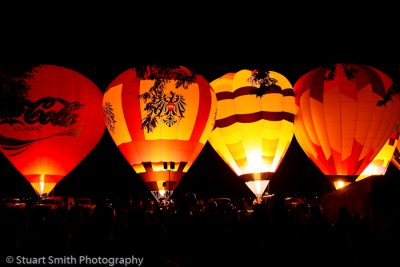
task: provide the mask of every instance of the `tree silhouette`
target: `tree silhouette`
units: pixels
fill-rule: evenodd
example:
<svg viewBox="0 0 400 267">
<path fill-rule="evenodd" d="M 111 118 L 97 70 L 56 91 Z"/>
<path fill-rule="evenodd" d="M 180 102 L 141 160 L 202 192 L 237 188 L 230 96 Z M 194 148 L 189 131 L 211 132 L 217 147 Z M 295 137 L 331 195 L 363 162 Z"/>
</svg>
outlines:
<svg viewBox="0 0 400 267">
<path fill-rule="evenodd" d="M 29 104 L 28 94 L 30 89 L 31 89 L 27 81 L 29 79 L 34 75 L 35 69 L 39 64 L 22 64 L 14 65 L 1 65 L 0 68 L 0 124 L 10 118 L 15 118 L 23 114 L 25 110 L 26 105 Z"/>
<path fill-rule="evenodd" d="M 385 94 L 381 100 L 378 100 L 376 104 L 379 106 L 386 106 L 386 103 L 392 100 L 392 97 L 396 94 L 400 93 L 400 84 L 399 80 L 400 76 L 400 68 L 391 66 L 391 68 L 389 68 L 390 73 L 387 73 L 392 80 L 392 85 L 390 86 Z M 356 76 L 358 71 L 356 68 L 352 68 L 349 64 L 341 64 L 343 68 L 343 70 L 348 80 L 353 80 Z M 324 66 L 329 70 L 326 77 L 325 80 L 332 80 L 334 79 L 337 72 L 337 65 L 339 64 L 332 64 Z"/>
<path fill-rule="evenodd" d="M 393 65 L 391 69 L 390 67 L 390 73 L 386 73 L 391 77 L 392 81 L 392 85 L 390 86 L 385 94 L 381 100 L 378 100 L 376 104 L 379 106 L 386 106 L 387 103 L 392 100 L 392 97 L 396 94 L 400 93 L 400 85 L 399 81 L 400 75 L 400 68 L 398 67 L 393 67 Z M 349 64 L 342 64 L 346 77 L 350 80 L 352 80 L 356 77 L 358 70 L 349 66 Z M 333 80 L 336 74 L 337 64 L 332 64 L 328 66 L 327 66 L 329 70 L 326 80 Z"/>
<path fill-rule="evenodd" d="M 189 72 L 176 65 L 165 65 L 155 64 L 153 65 L 147 65 L 136 67 L 134 69 L 138 78 L 143 79 L 154 80 L 154 84 L 149 90 L 149 91 L 139 95 L 139 99 L 143 100 L 145 104 L 145 108 L 144 109 L 147 113 L 146 117 L 142 120 L 142 128 L 146 129 L 148 132 L 152 132 L 157 125 L 161 115 L 159 108 L 158 102 L 164 98 L 164 91 L 166 84 L 173 80 L 175 81 L 175 87 L 177 88 L 181 87 L 188 90 L 189 85 L 196 81 L 196 76 L 194 72 Z"/>
<path fill-rule="evenodd" d="M 259 85 L 259 88 L 254 89 L 250 91 L 250 94 L 254 94 L 257 96 L 255 97 L 260 97 L 260 98 L 270 90 L 273 89 L 282 89 L 276 84 L 277 80 L 269 76 L 270 72 L 269 70 L 265 69 L 257 69 L 253 71 L 252 70 L 252 74 L 249 79 L 249 82 L 255 85 Z"/>
</svg>

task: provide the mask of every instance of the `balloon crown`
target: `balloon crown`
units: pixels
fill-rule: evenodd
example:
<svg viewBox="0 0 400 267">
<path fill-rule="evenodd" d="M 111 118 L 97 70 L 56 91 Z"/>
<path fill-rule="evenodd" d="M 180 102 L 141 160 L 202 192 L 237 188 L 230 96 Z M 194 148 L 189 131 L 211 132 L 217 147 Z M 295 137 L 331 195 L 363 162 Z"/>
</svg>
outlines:
<svg viewBox="0 0 400 267">
<path fill-rule="evenodd" d="M 278 82 L 277 79 L 270 77 L 269 74 L 270 71 L 265 69 L 257 69 L 252 71 L 252 74 L 249 79 L 249 82 L 255 85 L 259 85 L 259 87 L 250 91 L 251 94 L 255 94 L 256 96 L 261 98 L 262 96 L 272 89 L 282 89 L 276 83 Z"/>
<path fill-rule="evenodd" d="M 163 66 L 159 65 L 146 65 L 139 67 L 135 67 L 136 75 L 139 79 L 155 80 L 153 86 L 146 92 L 139 95 L 139 99 L 143 100 L 145 104 L 145 108 L 144 109 L 147 113 L 146 117 L 142 120 L 142 129 L 146 129 L 148 132 L 152 132 L 157 126 L 157 124 L 162 115 L 160 111 L 164 109 L 160 108 L 159 103 L 168 98 L 170 99 L 169 103 L 180 103 L 179 107 L 183 105 L 184 101 L 183 97 L 178 95 L 171 91 L 170 96 L 166 96 L 164 89 L 169 82 L 173 80 L 175 83 L 175 88 L 181 88 L 188 89 L 191 84 L 195 82 L 196 78 L 196 74 L 181 66 L 171 65 L 167 65 Z M 169 125 L 173 125 L 175 121 L 171 116 L 168 120 Z M 181 109 L 178 113 L 183 117 Z"/>
</svg>

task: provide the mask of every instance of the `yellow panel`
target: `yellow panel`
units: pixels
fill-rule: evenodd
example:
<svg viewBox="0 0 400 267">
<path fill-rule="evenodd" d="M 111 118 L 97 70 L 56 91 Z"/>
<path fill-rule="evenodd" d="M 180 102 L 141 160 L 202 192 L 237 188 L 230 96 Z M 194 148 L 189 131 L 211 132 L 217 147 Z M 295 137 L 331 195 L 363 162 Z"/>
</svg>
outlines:
<svg viewBox="0 0 400 267">
<path fill-rule="evenodd" d="M 216 79 L 210 83 L 215 92 L 215 93 L 228 91 L 231 92 L 232 90 L 232 79 L 233 75 L 225 75 L 220 78 Z"/>
<path fill-rule="evenodd" d="M 251 84 L 249 80 L 252 74 L 253 73 L 249 70 L 244 69 L 244 70 L 237 71 L 233 78 L 233 86 L 234 88 L 238 88 L 246 86 L 250 86 Z"/>
<path fill-rule="evenodd" d="M 234 100 L 230 99 L 224 99 L 226 100 L 222 100 L 218 101 L 217 106 L 217 111 L 218 109 L 216 120 L 221 119 L 229 117 L 235 114 L 235 105 Z"/>
<path fill-rule="evenodd" d="M 398 141 L 398 139 L 396 139 L 392 145 L 389 143 L 390 139 L 389 139 L 370 164 L 364 170 L 358 177 L 355 181 L 359 181 L 368 177 L 372 175 L 385 175 L 385 174 L 390 163 L 397 145 Z"/>
<path fill-rule="evenodd" d="M 262 102 L 263 110 L 273 112 L 277 112 L 288 111 L 290 110 L 286 110 L 286 106 L 284 100 L 285 97 L 281 94 L 266 94 L 262 97 L 256 99 L 260 99 Z M 294 102 L 293 100 L 293 104 L 294 106 Z"/>
<path fill-rule="evenodd" d="M 277 151 L 277 148 L 279 139 L 264 139 L 262 140 L 263 156 L 265 156 L 270 157 L 275 155 Z"/>
<path fill-rule="evenodd" d="M 190 162 L 188 162 L 183 169 L 184 174 L 185 173 L 189 170 L 192 165 L 192 163 Z M 178 165 L 179 167 L 179 164 Z"/>
<path fill-rule="evenodd" d="M 262 129 L 262 135 L 264 138 L 271 139 L 276 139 L 281 138 L 281 137 L 283 133 L 282 128 L 283 128 L 285 124 L 290 124 L 292 127 L 286 128 L 284 129 L 288 130 L 288 134 L 292 136 L 293 131 L 293 123 L 290 123 L 286 121 L 264 121 Z"/>
<path fill-rule="evenodd" d="M 210 135 L 208 140 L 209 142 L 217 153 L 238 176 L 242 174 L 239 168 L 234 160 L 232 155 L 228 149 L 228 148 L 225 142 L 225 137 L 220 133 L 220 129 L 214 129 Z"/>
<path fill-rule="evenodd" d="M 136 165 L 132 165 L 133 170 L 134 168 L 135 173 L 142 173 L 146 171 L 143 165 L 141 164 L 134 164 Z"/>
<path fill-rule="evenodd" d="M 228 138 L 235 141 L 232 141 L 235 142 L 236 142 L 242 139 L 241 136 L 239 123 L 236 123 L 228 127 L 220 128 L 219 129 L 220 132 L 223 137 L 224 135 L 224 138 Z M 232 143 L 233 142 L 231 142 L 227 141 L 225 142 Z"/>
<path fill-rule="evenodd" d="M 242 143 L 240 142 L 238 143 L 232 144 L 228 144 L 227 147 L 230 152 L 232 155 L 234 159 L 243 158 L 247 155 L 246 154 Z"/>
<path fill-rule="evenodd" d="M 194 84 L 190 85 L 188 89 L 181 88 L 175 88 L 175 81 L 170 81 L 163 90 L 167 94 L 171 91 L 184 97 L 185 105 L 186 110 L 183 118 L 176 118 L 177 122 L 170 126 L 166 124 L 159 120 L 157 127 L 151 132 L 144 131 L 146 141 L 147 140 L 156 140 L 160 139 L 167 140 L 175 139 L 184 140 L 189 140 L 192 133 L 193 128 L 196 122 L 197 113 L 199 106 L 199 92 L 198 85 Z M 154 85 L 154 81 L 142 80 L 141 85 L 140 92 L 141 94 L 148 91 L 150 87 Z M 146 111 L 144 111 L 145 104 L 142 100 L 141 104 L 141 115 L 143 119 L 146 115 Z"/>
<path fill-rule="evenodd" d="M 278 85 L 283 89 L 291 88 L 293 87 L 289 80 L 286 77 L 279 73 L 274 71 L 270 71 L 269 74 L 270 77 L 276 79 L 278 81 L 277 84 Z"/>
<path fill-rule="evenodd" d="M 252 95 L 245 95 L 235 98 L 234 101 L 235 114 L 249 114 L 258 112 L 262 110 L 261 101 L 256 96 L 251 94 Z"/>
<path fill-rule="evenodd" d="M 253 123 L 236 123 L 235 126 L 238 126 L 242 140 L 254 140 L 259 139 L 262 137 L 262 133 L 263 125 L 264 125 L 266 121 L 261 120 Z"/>
<path fill-rule="evenodd" d="M 215 125 L 215 121 L 217 112 L 217 101 L 216 96 L 215 94 L 211 94 L 212 100 L 211 107 L 208 119 L 207 124 L 204 130 L 202 135 L 199 140 L 200 143 L 205 144 L 207 141 L 209 136 L 213 129 Z"/>
<path fill-rule="evenodd" d="M 129 131 L 125 122 L 125 118 L 123 113 L 122 100 L 121 98 L 122 84 L 116 86 L 111 88 L 105 92 L 103 99 L 103 107 L 107 103 L 111 103 L 113 110 L 116 122 L 114 131 L 109 131 L 110 134 L 117 146 L 123 143 L 128 143 L 132 141 Z"/>
</svg>

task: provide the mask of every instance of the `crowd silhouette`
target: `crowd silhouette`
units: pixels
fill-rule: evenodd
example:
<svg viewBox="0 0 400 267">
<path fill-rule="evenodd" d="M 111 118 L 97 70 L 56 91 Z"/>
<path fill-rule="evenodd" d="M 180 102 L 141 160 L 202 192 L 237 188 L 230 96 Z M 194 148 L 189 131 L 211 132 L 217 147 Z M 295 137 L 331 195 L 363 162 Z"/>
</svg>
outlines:
<svg viewBox="0 0 400 267">
<path fill-rule="evenodd" d="M 0 216 L 1 245 L 4 255 L 40 256 L 47 255 L 85 255 L 119 257 L 133 256 L 145 258 L 142 266 L 285 266 L 301 265 L 314 266 L 347 265 L 356 266 L 374 263 L 383 264 L 396 258 L 388 239 L 377 238 L 371 230 L 369 218 L 357 214 L 350 214 L 344 206 L 340 208 L 334 221 L 328 221 L 321 206 L 317 203 L 295 206 L 289 206 L 282 194 L 276 194 L 271 198 L 255 202 L 249 198 L 233 199 L 231 204 L 222 204 L 214 200 L 198 198 L 194 193 L 187 193 L 174 197 L 169 203 L 152 199 L 132 199 L 125 201 L 115 201 L 111 204 L 104 198 L 97 198 L 94 210 L 73 205 L 69 208 L 52 210 L 40 209 L 30 206 L 22 209 L 14 208 L 2 208 Z"/>
</svg>

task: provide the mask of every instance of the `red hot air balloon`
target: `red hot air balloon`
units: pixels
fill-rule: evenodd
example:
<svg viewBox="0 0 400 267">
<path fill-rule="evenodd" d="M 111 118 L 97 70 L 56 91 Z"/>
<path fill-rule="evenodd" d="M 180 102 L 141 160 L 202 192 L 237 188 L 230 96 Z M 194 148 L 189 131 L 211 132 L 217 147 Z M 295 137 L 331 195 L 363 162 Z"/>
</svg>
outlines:
<svg viewBox="0 0 400 267">
<path fill-rule="evenodd" d="M 331 179 L 337 188 L 355 181 L 355 180 L 371 162 L 381 149 L 392 133 L 400 115 L 400 96 L 396 95 L 384 107 L 377 104 L 385 95 L 392 84 L 392 79 L 380 70 L 363 64 L 335 64 L 335 71 L 325 67 L 320 67 L 310 71 L 299 78 L 294 87 L 296 103 L 299 108 L 295 120 L 295 137 L 306 154 L 327 177 Z"/>
<path fill-rule="evenodd" d="M 93 82 L 80 73 L 64 67 L 47 64 L 43 64 L 34 68 L 32 77 L 26 80 L 28 94 L 20 99 L 24 104 L 20 112 L 9 117 L 0 119 L 0 150 L 23 176 L 27 179 L 38 194 L 45 195 L 52 191 L 56 184 L 80 163 L 83 158 L 92 150 L 99 141 L 105 130 L 105 125 L 101 107 L 102 93 Z"/>
<path fill-rule="evenodd" d="M 209 83 L 200 75 L 194 74 L 185 67 L 163 67 L 151 65 L 140 68 L 129 69 L 119 75 L 108 87 L 104 94 L 103 107 L 107 129 L 118 148 L 137 174 L 139 174 L 151 192 L 158 198 L 167 193 L 166 197 L 170 196 L 180 181 L 182 177 L 189 169 L 203 148 L 214 125 L 216 110 L 216 96 Z"/>
</svg>

